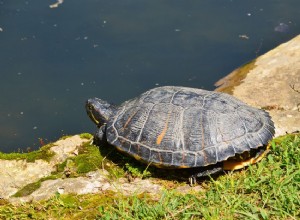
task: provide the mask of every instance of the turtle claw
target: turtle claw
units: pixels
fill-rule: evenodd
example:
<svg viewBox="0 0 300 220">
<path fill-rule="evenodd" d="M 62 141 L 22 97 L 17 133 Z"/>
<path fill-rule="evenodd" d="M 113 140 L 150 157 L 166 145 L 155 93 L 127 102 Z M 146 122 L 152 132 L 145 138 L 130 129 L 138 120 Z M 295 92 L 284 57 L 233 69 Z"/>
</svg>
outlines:
<svg viewBox="0 0 300 220">
<path fill-rule="evenodd" d="M 190 187 L 194 187 L 197 182 L 196 176 L 194 175 L 193 175 L 189 177 L 189 183 Z"/>
</svg>

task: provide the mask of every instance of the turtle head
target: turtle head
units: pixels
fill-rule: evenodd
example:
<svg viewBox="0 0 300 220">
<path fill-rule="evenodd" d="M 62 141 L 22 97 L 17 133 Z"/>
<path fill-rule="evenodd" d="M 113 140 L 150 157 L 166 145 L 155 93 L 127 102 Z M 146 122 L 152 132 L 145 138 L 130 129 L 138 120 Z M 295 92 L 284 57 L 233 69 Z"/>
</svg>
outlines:
<svg viewBox="0 0 300 220">
<path fill-rule="evenodd" d="M 88 99 L 86 103 L 86 110 L 88 115 L 94 123 L 96 123 L 99 127 L 106 123 L 109 119 L 114 113 L 114 111 L 115 107 L 111 104 L 103 100 L 96 98 L 90 98 L 92 99 Z"/>
</svg>

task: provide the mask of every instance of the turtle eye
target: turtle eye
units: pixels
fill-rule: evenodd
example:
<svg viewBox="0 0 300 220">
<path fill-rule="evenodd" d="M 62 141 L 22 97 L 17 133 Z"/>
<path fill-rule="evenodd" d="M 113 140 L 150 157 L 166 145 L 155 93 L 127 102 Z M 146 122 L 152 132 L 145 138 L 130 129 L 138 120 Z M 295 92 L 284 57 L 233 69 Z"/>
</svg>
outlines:
<svg viewBox="0 0 300 220">
<path fill-rule="evenodd" d="M 94 107 L 91 105 L 89 105 L 88 108 L 90 110 L 94 110 Z"/>
</svg>

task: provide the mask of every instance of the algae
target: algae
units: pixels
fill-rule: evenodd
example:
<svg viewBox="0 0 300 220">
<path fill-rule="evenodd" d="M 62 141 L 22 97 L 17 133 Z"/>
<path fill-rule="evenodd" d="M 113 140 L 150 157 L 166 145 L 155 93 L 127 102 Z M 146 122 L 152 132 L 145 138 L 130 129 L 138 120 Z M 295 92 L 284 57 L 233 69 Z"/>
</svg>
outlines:
<svg viewBox="0 0 300 220">
<path fill-rule="evenodd" d="M 221 79 L 215 83 L 216 88 L 215 91 L 227 93 L 232 95 L 233 93 L 234 88 L 242 83 L 243 79 L 245 79 L 247 75 L 250 71 L 256 67 L 256 59 L 253 60 L 245 64 L 238 68 L 228 75 Z"/>
</svg>

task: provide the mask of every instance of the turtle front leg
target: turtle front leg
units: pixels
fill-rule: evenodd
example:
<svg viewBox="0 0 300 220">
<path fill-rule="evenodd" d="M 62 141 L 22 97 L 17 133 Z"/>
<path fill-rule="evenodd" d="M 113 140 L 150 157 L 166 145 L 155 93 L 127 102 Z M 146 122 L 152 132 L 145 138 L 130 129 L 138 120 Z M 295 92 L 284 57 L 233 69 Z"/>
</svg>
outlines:
<svg viewBox="0 0 300 220">
<path fill-rule="evenodd" d="M 106 134 L 106 124 L 105 124 L 101 126 L 96 132 L 94 136 L 94 142 L 96 145 L 100 145 L 105 144 L 107 143 Z"/>
</svg>

